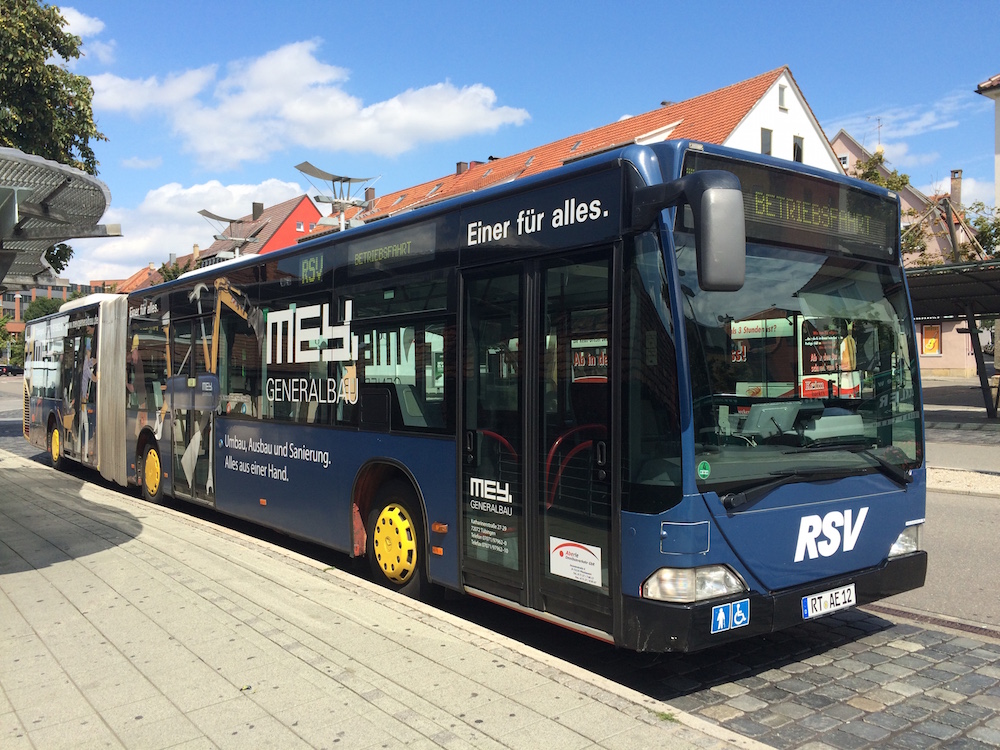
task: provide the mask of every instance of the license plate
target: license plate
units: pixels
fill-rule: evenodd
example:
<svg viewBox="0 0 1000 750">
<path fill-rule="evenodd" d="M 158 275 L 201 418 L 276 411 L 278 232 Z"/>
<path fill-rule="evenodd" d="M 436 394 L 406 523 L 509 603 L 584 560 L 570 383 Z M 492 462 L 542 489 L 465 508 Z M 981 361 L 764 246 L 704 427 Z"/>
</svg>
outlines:
<svg viewBox="0 0 1000 750">
<path fill-rule="evenodd" d="M 803 597 L 802 602 L 803 619 L 809 619 L 825 615 L 835 611 L 851 607 L 856 604 L 855 583 L 847 586 Z"/>
</svg>

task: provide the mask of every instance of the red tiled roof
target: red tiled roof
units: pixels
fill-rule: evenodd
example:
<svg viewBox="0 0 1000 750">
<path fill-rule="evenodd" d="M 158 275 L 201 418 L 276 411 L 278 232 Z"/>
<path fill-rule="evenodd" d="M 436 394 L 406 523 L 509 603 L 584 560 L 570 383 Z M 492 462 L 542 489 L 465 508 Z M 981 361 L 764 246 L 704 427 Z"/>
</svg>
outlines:
<svg viewBox="0 0 1000 750">
<path fill-rule="evenodd" d="M 1000 73 L 979 84 L 976 91 L 977 93 L 984 94 L 988 91 L 991 91 L 1000 87 Z"/>
<path fill-rule="evenodd" d="M 791 75 L 787 67 L 781 67 L 747 80 L 677 103 L 667 104 L 655 110 L 634 116 L 510 156 L 473 163 L 463 173 L 449 175 L 376 198 L 371 205 L 347 213 L 349 217 L 358 216 L 364 219 L 379 218 L 552 169 L 582 156 L 637 142 L 688 138 L 709 143 L 722 144 L 782 74 Z"/>
<path fill-rule="evenodd" d="M 258 219 L 254 220 L 251 213 L 231 223 L 227 229 L 222 232 L 224 236 L 242 238 L 253 237 L 257 241 L 247 244 L 228 239 L 216 240 L 200 254 L 201 259 L 210 258 L 222 252 L 232 252 L 239 247 L 243 253 L 256 253 L 260 251 L 301 203 L 310 200 L 307 195 L 301 195 L 275 205 L 265 208 Z M 317 219 L 319 215 L 318 209 L 316 213 Z"/>
<path fill-rule="evenodd" d="M 161 282 L 162 278 L 157 269 L 146 266 L 136 272 L 126 279 L 118 282 L 115 286 L 116 293 L 129 293 L 138 289 L 146 288 Z"/>
</svg>

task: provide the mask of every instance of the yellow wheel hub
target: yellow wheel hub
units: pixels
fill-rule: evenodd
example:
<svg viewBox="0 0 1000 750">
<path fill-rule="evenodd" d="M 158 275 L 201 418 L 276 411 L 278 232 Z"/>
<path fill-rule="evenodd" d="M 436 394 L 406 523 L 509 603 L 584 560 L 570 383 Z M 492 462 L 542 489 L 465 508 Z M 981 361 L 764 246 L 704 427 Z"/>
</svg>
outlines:
<svg viewBox="0 0 1000 750">
<path fill-rule="evenodd" d="M 60 442 L 60 433 L 58 429 L 54 429 L 51 435 L 50 444 L 51 457 L 53 462 L 57 462 L 59 460 L 61 447 Z"/>
<path fill-rule="evenodd" d="M 375 557 L 386 578 L 393 582 L 401 584 L 406 582 L 411 578 L 417 563 L 417 541 L 413 524 L 405 509 L 398 505 L 393 504 L 385 507 L 376 520 L 373 538 L 373 548 Z"/>
<path fill-rule="evenodd" d="M 150 450 L 146 455 L 146 457 L 143 468 L 143 479 L 148 493 L 153 497 L 157 494 L 159 487 L 161 470 L 161 466 L 158 454 L 156 450 Z"/>
</svg>

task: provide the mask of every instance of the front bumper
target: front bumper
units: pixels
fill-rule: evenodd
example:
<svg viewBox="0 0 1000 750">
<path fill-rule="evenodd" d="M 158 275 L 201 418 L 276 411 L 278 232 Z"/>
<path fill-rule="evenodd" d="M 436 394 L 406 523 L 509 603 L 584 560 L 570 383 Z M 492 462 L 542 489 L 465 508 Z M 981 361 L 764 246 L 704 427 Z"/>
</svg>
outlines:
<svg viewBox="0 0 1000 750">
<path fill-rule="evenodd" d="M 620 646 L 639 651 L 663 652 L 670 651 L 689 652 L 783 629 L 805 622 L 802 615 L 802 597 L 854 583 L 858 606 L 922 586 L 926 576 L 927 552 L 921 551 L 892 559 L 875 568 L 814 582 L 810 584 L 767 594 L 752 593 L 692 604 L 673 604 L 627 596 L 623 598 L 623 630 Z M 713 616 L 718 617 L 718 606 L 749 599 L 749 610 L 745 625 L 724 628 L 713 634 Z"/>
</svg>

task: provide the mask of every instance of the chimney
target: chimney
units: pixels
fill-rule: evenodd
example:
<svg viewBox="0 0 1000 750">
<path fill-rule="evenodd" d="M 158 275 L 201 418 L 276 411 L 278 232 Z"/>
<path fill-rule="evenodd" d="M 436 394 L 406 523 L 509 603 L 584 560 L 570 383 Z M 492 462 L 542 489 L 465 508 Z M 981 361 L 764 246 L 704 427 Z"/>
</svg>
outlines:
<svg viewBox="0 0 1000 750">
<path fill-rule="evenodd" d="M 176 253 L 170 253 L 168 259 L 168 266 L 172 266 L 176 265 L 177 259 Z"/>
<path fill-rule="evenodd" d="M 375 198 L 375 187 L 366 187 L 364 194 L 364 199 L 366 203 L 371 203 Z"/>
<path fill-rule="evenodd" d="M 460 175 L 467 171 L 470 165 L 466 162 L 457 162 L 456 167 L 456 174 Z"/>
<path fill-rule="evenodd" d="M 156 267 L 154 262 L 149 262 L 148 267 L 149 271 L 151 271 L 151 272 L 156 270 Z"/>
<path fill-rule="evenodd" d="M 963 169 L 951 170 L 951 178 L 950 199 L 953 206 L 957 209 L 961 209 L 962 204 L 961 197 L 962 179 Z"/>
<path fill-rule="evenodd" d="M 196 242 L 193 246 L 193 264 L 196 268 L 200 257 L 200 247 Z"/>
<path fill-rule="evenodd" d="M 261 216 L 263 212 L 264 208 L 263 203 L 257 202 L 253 202 L 252 207 L 252 220 L 257 221 Z"/>
</svg>

